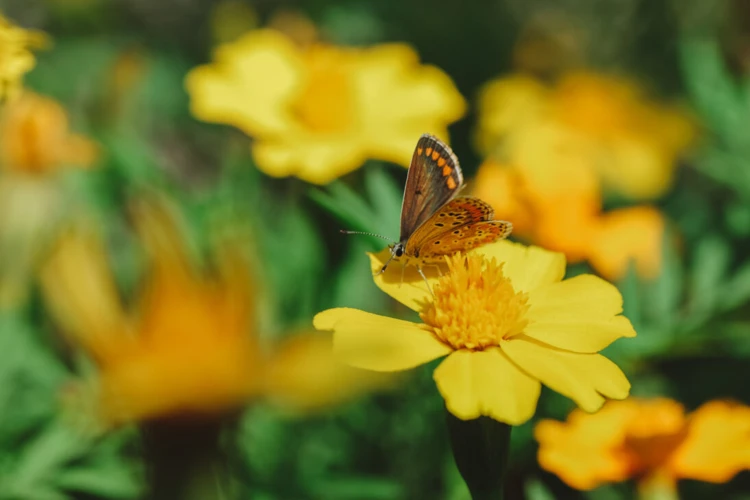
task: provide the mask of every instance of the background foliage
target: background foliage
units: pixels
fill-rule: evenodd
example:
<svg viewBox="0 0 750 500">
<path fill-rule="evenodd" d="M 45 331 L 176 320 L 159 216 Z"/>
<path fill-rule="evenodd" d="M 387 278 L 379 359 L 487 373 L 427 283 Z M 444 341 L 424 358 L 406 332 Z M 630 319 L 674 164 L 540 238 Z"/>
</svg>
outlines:
<svg viewBox="0 0 750 500">
<path fill-rule="evenodd" d="M 750 252 L 750 146 L 749 11 L 743 2 L 639 0 L 496 1 L 478 2 L 370 0 L 258 1 L 160 0 L 1 0 L 0 9 L 18 24 L 47 31 L 55 43 L 38 55 L 38 65 L 26 78 L 26 87 L 59 100 L 70 113 L 73 128 L 97 141 L 103 153 L 96 169 L 64 173 L 65 214 L 84 213 L 104 227 L 118 284 L 128 295 L 141 277 L 141 260 L 124 206 L 131 194 L 154 190 L 168 193 L 178 204 L 197 252 L 206 251 L 213 229 L 224 224 L 246 234 L 259 263 L 262 336 L 272 339 L 309 326 L 313 314 L 328 307 L 351 306 L 374 312 L 407 315 L 373 285 L 364 252 L 381 248 L 381 240 L 340 236 L 341 226 L 395 237 L 405 170 L 383 162 L 369 161 L 365 167 L 325 187 L 315 187 L 293 178 L 273 180 L 255 169 L 245 136 L 230 127 L 201 123 L 191 117 L 183 81 L 188 70 L 209 60 L 214 45 L 267 22 L 283 8 L 309 16 L 327 40 L 352 46 L 402 40 L 414 46 L 424 62 L 443 68 L 471 104 L 467 116 L 450 127 L 451 142 L 469 178 L 482 160 L 473 144 L 478 90 L 489 80 L 519 68 L 518 42 L 549 23 L 567 29 L 577 47 L 564 53 L 586 67 L 636 78 L 657 98 L 680 100 L 691 108 L 702 131 L 697 145 L 681 160 L 672 189 L 654 203 L 668 218 L 661 272 L 655 280 L 642 280 L 633 271 L 617 283 L 639 337 L 613 345 L 606 353 L 629 375 L 635 396 L 671 396 L 692 409 L 711 399 L 728 397 L 750 404 Z M 280 499 L 360 499 L 469 498 L 450 456 L 440 398 L 426 366 L 397 389 L 364 397 L 325 413 L 297 420 L 259 403 L 242 412 L 224 443 L 237 498 Z M 145 488 L 139 433 L 130 427 L 103 434 L 87 431 L 78 414 L 63 410 L 67 383 L 92 370 L 91 363 L 61 342 L 33 278 L 27 300 L 0 315 L 0 499 L 137 498 Z M 537 466 L 532 421 L 514 430 L 508 498 L 585 498 L 596 500 L 631 498 L 634 490 L 627 483 L 579 493 Z M 687 481 L 679 484 L 684 498 L 750 499 L 750 473 L 744 472 L 722 486 Z M 545 389 L 535 418 L 562 418 L 574 407 L 572 402 Z M 591 272 L 586 263 L 573 265 L 568 274 Z M 610 196 L 605 207 L 616 208 L 622 200 Z M 230 7 L 244 15 L 220 17 Z"/>
</svg>

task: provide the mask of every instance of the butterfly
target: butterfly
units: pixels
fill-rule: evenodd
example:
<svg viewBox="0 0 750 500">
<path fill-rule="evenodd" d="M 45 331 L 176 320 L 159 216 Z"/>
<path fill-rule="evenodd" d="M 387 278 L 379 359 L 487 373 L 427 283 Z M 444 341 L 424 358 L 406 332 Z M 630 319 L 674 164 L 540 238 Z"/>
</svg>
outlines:
<svg viewBox="0 0 750 500">
<path fill-rule="evenodd" d="M 401 211 L 401 224 L 399 241 L 391 246 L 391 255 L 379 273 L 384 272 L 392 260 L 404 259 L 403 266 L 415 260 L 419 273 L 425 278 L 420 266 L 427 264 L 437 264 L 443 262 L 445 257 L 505 238 L 512 232 L 512 223 L 505 221 L 493 220 L 494 211 L 489 204 L 476 197 L 464 196 L 456 197 L 464 186 L 463 175 L 457 158 L 450 147 L 433 135 L 423 134 L 418 141 L 408 170 Z"/>
</svg>

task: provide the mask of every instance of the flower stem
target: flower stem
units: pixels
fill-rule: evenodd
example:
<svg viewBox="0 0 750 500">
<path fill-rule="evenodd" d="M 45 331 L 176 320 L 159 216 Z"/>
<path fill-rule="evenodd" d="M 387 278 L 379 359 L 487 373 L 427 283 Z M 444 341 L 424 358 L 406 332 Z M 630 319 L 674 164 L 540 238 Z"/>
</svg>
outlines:
<svg viewBox="0 0 750 500">
<path fill-rule="evenodd" d="M 671 475 L 657 471 L 642 478 L 637 485 L 639 500 L 679 500 L 679 496 L 675 478 Z"/>
<path fill-rule="evenodd" d="M 482 417 L 472 420 L 461 420 L 446 410 L 446 415 L 452 450 L 457 467 L 468 487 L 473 500 L 502 500 L 503 496 L 505 474 L 507 469 L 511 431 L 511 426 L 486 417 Z"/>
<path fill-rule="evenodd" d="M 223 427 L 220 421 L 200 421 L 173 419 L 164 419 L 146 423 L 141 426 L 149 477 L 150 499 L 157 500 L 215 500 L 228 498 L 226 491 L 228 475 L 219 445 L 219 437 Z"/>
</svg>

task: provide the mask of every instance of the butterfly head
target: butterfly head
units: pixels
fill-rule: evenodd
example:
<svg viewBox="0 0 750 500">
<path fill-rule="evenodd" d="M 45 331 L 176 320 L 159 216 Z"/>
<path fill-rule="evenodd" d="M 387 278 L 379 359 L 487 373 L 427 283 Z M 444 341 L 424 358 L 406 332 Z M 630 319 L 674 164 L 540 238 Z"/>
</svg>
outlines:
<svg viewBox="0 0 750 500">
<path fill-rule="evenodd" d="M 388 266 L 394 259 L 398 259 L 404 255 L 405 251 L 405 242 L 399 242 L 393 244 L 389 246 L 391 252 L 391 256 L 385 263 L 381 269 L 378 274 L 382 274 L 386 270 Z"/>
</svg>

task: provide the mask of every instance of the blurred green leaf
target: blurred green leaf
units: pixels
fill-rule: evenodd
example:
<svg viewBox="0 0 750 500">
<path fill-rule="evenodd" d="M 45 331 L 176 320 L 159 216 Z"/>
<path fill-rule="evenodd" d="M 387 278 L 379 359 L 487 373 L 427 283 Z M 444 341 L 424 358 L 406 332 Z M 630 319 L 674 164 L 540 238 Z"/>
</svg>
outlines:
<svg viewBox="0 0 750 500">
<path fill-rule="evenodd" d="M 691 324 L 699 324 L 706 321 L 715 310 L 720 299 L 725 282 L 725 278 L 730 262 L 731 254 L 727 243 L 721 238 L 715 235 L 707 235 L 698 242 L 693 259 L 693 264 L 690 277 L 689 300 L 687 313 Z"/>
<path fill-rule="evenodd" d="M 555 496 L 544 485 L 541 481 L 535 480 L 531 480 L 526 484 L 525 488 L 525 492 L 528 500 L 555 500 Z"/>
</svg>

